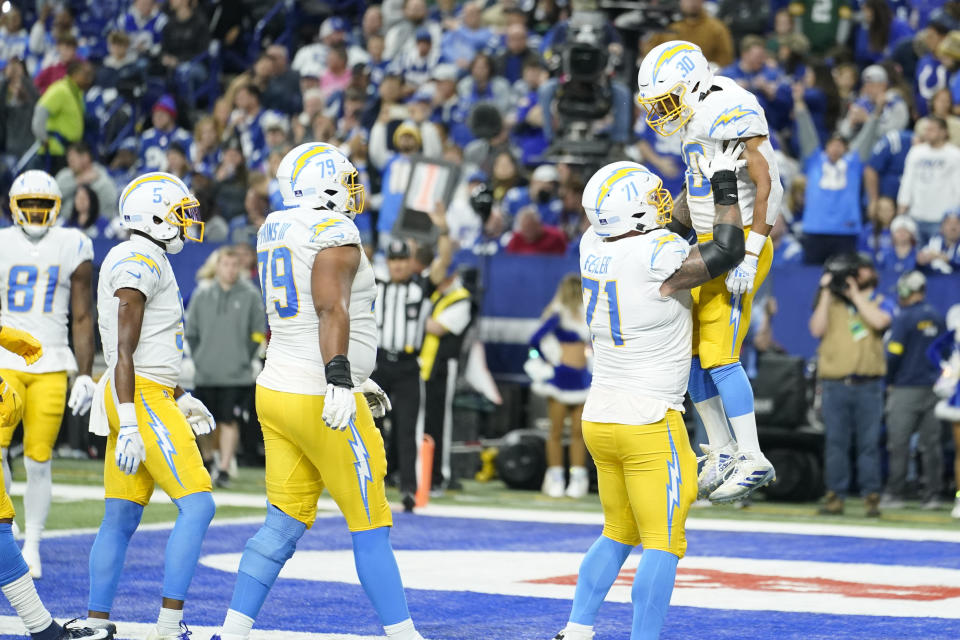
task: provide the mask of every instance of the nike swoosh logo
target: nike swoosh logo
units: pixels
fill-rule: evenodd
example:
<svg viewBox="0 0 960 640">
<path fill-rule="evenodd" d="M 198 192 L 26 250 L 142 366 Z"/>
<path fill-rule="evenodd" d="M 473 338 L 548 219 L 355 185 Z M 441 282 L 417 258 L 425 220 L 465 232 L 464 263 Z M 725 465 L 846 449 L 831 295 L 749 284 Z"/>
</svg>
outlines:
<svg viewBox="0 0 960 640">
<path fill-rule="evenodd" d="M 140 279 L 141 278 L 141 274 L 128 271 L 127 272 L 128 274 L 138 279 Z"/>
<path fill-rule="evenodd" d="M 739 136 L 743 135 L 747 130 L 749 128 L 745 128 L 743 129 L 738 131 L 737 134 Z"/>
</svg>

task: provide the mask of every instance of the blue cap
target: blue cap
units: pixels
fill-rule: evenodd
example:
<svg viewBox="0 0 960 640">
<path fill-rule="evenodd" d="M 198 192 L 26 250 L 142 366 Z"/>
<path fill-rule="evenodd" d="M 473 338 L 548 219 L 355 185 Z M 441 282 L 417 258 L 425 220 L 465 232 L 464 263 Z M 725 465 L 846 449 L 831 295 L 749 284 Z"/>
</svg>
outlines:
<svg viewBox="0 0 960 640">
<path fill-rule="evenodd" d="M 415 37 L 416 41 L 432 41 L 432 37 L 430 31 L 425 27 L 419 27 L 415 33 Z"/>
<path fill-rule="evenodd" d="M 432 102 L 433 96 L 433 92 L 425 87 L 421 87 L 410 97 L 410 102 L 425 102 L 429 103 Z"/>
<path fill-rule="evenodd" d="M 480 182 L 484 183 L 488 182 L 488 176 L 483 170 L 477 170 L 469 174 L 467 181 L 470 182 Z"/>
</svg>

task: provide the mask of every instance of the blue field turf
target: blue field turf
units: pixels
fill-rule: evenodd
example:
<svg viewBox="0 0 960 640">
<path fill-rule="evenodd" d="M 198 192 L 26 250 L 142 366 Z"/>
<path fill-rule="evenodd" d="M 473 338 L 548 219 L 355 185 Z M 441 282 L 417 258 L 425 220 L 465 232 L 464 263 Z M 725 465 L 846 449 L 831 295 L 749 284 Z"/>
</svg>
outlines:
<svg viewBox="0 0 960 640">
<path fill-rule="evenodd" d="M 662 639 L 687 640 L 694 637 L 770 639 L 918 639 L 931 640 L 960 638 L 960 620 L 890 617 L 829 615 L 772 611 L 742 611 L 671 607 Z M 567 600 L 443 591 L 408 590 L 411 611 L 423 635 L 431 640 L 547 640 L 562 627 L 570 610 Z M 689 531 L 689 554 L 762 558 L 960 568 L 960 544 L 804 535 Z M 392 538 L 395 548 L 411 550 L 487 550 L 584 552 L 600 532 L 597 526 L 546 524 L 398 515 Z M 382 631 L 361 587 L 348 584 L 280 579 L 271 594 L 257 623 L 258 628 L 375 635 Z M 46 539 L 43 546 L 45 578 L 38 583 L 39 592 L 55 616 L 62 619 L 86 613 L 87 557 L 93 534 Z M 164 547 L 169 531 L 138 531 L 132 542 L 113 614 L 117 619 L 153 622 L 158 607 Z M 189 624 L 219 625 L 232 593 L 234 575 L 200 565 L 192 585 L 186 615 Z M 351 539 L 341 519 L 321 518 L 301 542 L 298 549 L 328 550 L 351 549 Z M 203 554 L 238 553 L 257 528 L 256 524 L 212 526 L 203 546 Z M 631 611 L 628 604 L 606 603 L 596 627 L 598 640 L 628 640 Z M 463 575 L 464 590 L 469 589 L 470 575 Z"/>
</svg>

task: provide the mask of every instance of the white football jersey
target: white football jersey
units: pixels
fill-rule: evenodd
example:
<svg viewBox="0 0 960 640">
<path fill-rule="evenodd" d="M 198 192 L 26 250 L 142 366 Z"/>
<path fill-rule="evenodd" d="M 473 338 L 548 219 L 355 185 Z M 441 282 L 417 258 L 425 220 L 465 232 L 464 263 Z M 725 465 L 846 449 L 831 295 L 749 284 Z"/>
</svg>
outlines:
<svg viewBox="0 0 960 640">
<path fill-rule="evenodd" d="M 32 239 L 18 227 L 10 227 L 0 231 L 0 324 L 29 332 L 43 345 L 43 356 L 28 368 L 22 358 L 0 348 L 0 368 L 41 373 L 77 370 L 76 360 L 68 345 L 67 319 L 70 306 L 71 277 L 80 264 L 93 259 L 93 248 L 90 238 L 78 230 L 59 227 L 50 228 L 40 239 Z"/>
<path fill-rule="evenodd" d="M 270 213 L 257 235 L 258 267 L 271 335 L 267 348 L 265 365 L 257 380 L 258 385 L 277 391 L 310 395 L 324 395 L 326 390 L 324 363 L 319 344 L 319 325 L 312 294 L 312 268 L 317 253 L 324 249 L 340 246 L 361 246 L 359 231 L 351 219 L 341 213 L 302 207 Z M 348 357 L 354 384 L 358 385 L 367 379 L 376 365 L 377 329 L 374 314 L 374 307 L 377 291 L 373 268 L 361 250 L 361 261 L 352 285 L 350 299 Z"/>
<path fill-rule="evenodd" d="M 765 114 L 754 95 L 731 79 L 716 75 L 712 83 L 716 87 L 697 107 L 693 115 L 681 131 L 683 156 L 686 164 L 687 199 L 693 228 L 699 234 L 711 233 L 716 213 L 710 182 L 701 172 L 697 162 L 697 155 L 710 159 L 719 150 L 723 141 L 770 135 Z M 737 172 L 739 201 L 743 225 L 752 225 L 756 192 L 756 188 L 745 167 Z M 767 139 L 760 145 L 760 151 L 767 161 L 771 179 L 771 190 L 768 200 L 768 211 L 779 211 L 782 188 L 772 145 Z"/>
<path fill-rule="evenodd" d="M 122 288 L 135 289 L 143 293 L 146 299 L 139 341 L 133 356 L 135 374 L 166 386 L 174 387 L 178 384 L 183 356 L 184 327 L 183 322 L 184 312 L 182 298 L 173 270 L 163 249 L 144 237 L 132 235 L 130 240 L 120 243 L 110 250 L 101 267 L 98 286 L 98 300 L 99 328 L 108 370 L 112 370 L 117 361 L 118 319 L 119 300 L 113 293 Z"/>
<path fill-rule="evenodd" d="M 690 251 L 689 243 L 664 229 L 605 243 L 592 229 L 585 233 L 580 245 L 580 265 L 586 315 L 590 329 L 594 354 L 593 379 L 583 412 L 583 419 L 595 422 L 638 425 L 659 422 L 670 408 L 682 411 L 683 399 L 687 388 L 692 351 L 692 333 L 691 300 L 689 292 L 684 291 L 662 298 L 659 288 L 680 266 Z"/>
</svg>

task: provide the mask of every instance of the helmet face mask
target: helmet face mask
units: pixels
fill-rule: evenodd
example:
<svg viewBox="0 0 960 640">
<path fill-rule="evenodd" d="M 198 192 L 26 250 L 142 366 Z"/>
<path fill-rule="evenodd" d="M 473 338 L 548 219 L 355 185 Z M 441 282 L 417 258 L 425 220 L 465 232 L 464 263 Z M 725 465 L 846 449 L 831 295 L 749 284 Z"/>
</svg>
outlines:
<svg viewBox="0 0 960 640">
<path fill-rule="evenodd" d="M 185 241 L 203 242 L 205 224 L 200 220 L 199 203 L 182 181 L 170 174 L 155 172 L 139 177 L 126 187 L 120 198 L 120 216 L 125 228 L 142 234 L 163 245 L 166 252 L 172 254 L 178 253 L 183 248 Z"/>
<path fill-rule="evenodd" d="M 15 179 L 10 189 L 9 203 L 14 222 L 27 234 L 36 239 L 45 235 L 48 229 L 56 224 L 61 208 L 61 195 L 59 187 L 51 176 L 43 171 L 32 170 L 23 173 Z"/>
<path fill-rule="evenodd" d="M 599 170 L 588 182 L 584 190 L 582 204 L 593 229 L 600 237 L 615 237 L 634 231 L 645 232 L 668 224 L 672 218 L 673 200 L 669 192 L 663 188 L 662 180 L 642 165 L 627 161 L 613 163 Z"/>
<path fill-rule="evenodd" d="M 363 212 L 365 204 L 365 188 L 359 181 L 359 174 L 355 169 L 351 172 L 343 172 L 340 179 L 341 183 L 347 190 L 347 197 L 345 209 L 355 215 L 358 215 Z"/>
<path fill-rule="evenodd" d="M 638 102 L 646 111 L 646 123 L 660 135 L 667 137 L 677 133 L 693 115 L 693 110 L 684 100 L 687 89 L 683 84 L 676 84 L 670 92 L 649 98 L 638 98 Z"/>
<path fill-rule="evenodd" d="M 702 95 L 709 89 L 713 76 L 708 63 L 699 47 L 689 42 L 677 40 L 664 43 L 653 48 L 642 60 L 638 72 L 638 102 L 646 111 L 646 123 L 661 136 L 673 136 L 683 128 L 693 115 Z"/>
</svg>

